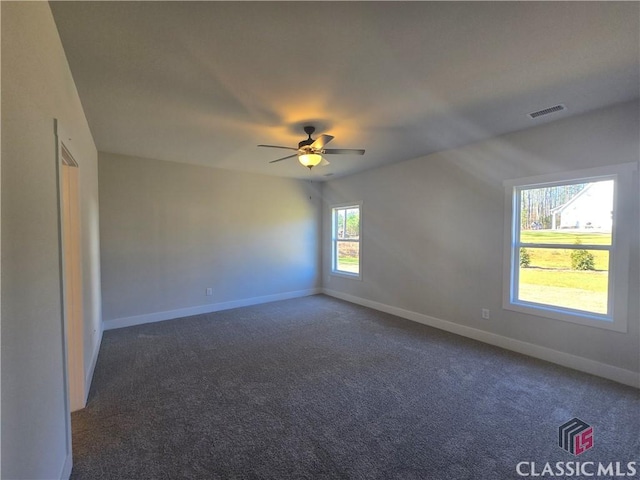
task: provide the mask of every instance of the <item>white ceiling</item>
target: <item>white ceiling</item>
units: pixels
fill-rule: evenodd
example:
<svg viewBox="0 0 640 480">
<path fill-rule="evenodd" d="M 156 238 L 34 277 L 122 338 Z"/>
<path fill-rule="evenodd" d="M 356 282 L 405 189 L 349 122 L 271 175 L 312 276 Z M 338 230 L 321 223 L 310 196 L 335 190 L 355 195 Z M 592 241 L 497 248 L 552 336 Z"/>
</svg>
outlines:
<svg viewBox="0 0 640 480">
<path fill-rule="evenodd" d="M 639 97 L 639 2 L 229 2 L 51 2 L 51 7 L 98 150 L 286 177 L 309 178 L 309 172 L 293 158 L 271 165 L 267 161 L 287 155 L 287 151 L 256 147 L 261 143 L 296 146 L 305 136 L 301 126 L 313 123 L 318 131 L 336 136 L 330 148 L 366 148 L 365 156 L 327 156 L 332 165 L 314 169 L 313 178 L 324 179 L 326 174 L 342 175 L 419 156 Z M 568 110 L 531 121 L 525 114 L 564 102 Z"/>
</svg>

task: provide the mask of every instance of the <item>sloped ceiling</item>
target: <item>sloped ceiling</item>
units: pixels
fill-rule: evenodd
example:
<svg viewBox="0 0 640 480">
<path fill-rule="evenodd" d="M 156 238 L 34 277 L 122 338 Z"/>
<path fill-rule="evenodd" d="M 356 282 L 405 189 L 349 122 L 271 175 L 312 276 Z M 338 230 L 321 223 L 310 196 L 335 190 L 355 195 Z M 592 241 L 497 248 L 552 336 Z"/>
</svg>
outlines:
<svg viewBox="0 0 640 480">
<path fill-rule="evenodd" d="M 288 177 L 325 179 L 416 157 L 639 97 L 640 4 L 636 2 L 125 2 L 51 2 L 51 6 L 97 147 L 102 151 Z M 334 135 L 331 148 L 366 148 L 365 156 L 327 156 L 332 164 L 309 172 L 294 159 L 272 164 L 267 161 L 286 155 L 288 151 L 256 148 L 261 143 L 296 146 L 305 136 L 301 128 L 306 124 L 316 125 L 318 132 Z M 564 103 L 568 110 L 532 120 L 525 114 L 557 104 Z"/>
</svg>

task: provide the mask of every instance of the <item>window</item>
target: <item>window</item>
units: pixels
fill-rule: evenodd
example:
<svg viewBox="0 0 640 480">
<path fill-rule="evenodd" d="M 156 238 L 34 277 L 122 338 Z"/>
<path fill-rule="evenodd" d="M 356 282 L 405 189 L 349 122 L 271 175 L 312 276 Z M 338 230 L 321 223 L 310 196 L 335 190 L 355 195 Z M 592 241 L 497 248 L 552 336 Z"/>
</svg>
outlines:
<svg viewBox="0 0 640 480">
<path fill-rule="evenodd" d="M 332 273 L 351 277 L 360 278 L 361 270 L 360 244 L 361 226 L 361 204 L 352 204 L 344 206 L 337 206 L 332 208 Z"/>
<path fill-rule="evenodd" d="M 505 182 L 506 202 L 504 308 L 545 317 L 620 331 L 626 331 L 626 318 L 628 283 L 628 264 L 630 225 L 629 205 L 632 198 L 630 176 L 634 163 L 555 175 L 540 176 Z"/>
</svg>

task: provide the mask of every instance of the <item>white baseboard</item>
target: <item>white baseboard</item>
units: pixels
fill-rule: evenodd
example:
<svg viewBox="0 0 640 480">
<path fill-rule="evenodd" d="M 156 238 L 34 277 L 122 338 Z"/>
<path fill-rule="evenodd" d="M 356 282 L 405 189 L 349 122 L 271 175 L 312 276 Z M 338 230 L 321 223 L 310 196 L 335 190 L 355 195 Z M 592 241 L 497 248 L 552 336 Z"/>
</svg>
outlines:
<svg viewBox="0 0 640 480">
<path fill-rule="evenodd" d="M 72 454 L 70 453 L 66 456 L 65 461 L 59 478 L 62 480 L 69 480 L 72 471 L 73 463 L 72 458 Z"/>
<path fill-rule="evenodd" d="M 155 322 L 208 313 L 242 307 L 284 300 L 318 294 L 323 292 L 321 288 L 309 289 L 257 297 L 204 305 L 173 310 L 120 318 L 109 320 L 103 322 L 104 330 L 108 330 Z"/>
<path fill-rule="evenodd" d="M 396 307 L 328 289 L 323 289 L 324 294 L 350 302 L 430 326 L 512 351 L 601 377 L 640 389 L 640 373 L 613 366 L 585 358 L 492 333 Z"/>
<path fill-rule="evenodd" d="M 91 385 L 94 374 L 101 345 L 103 334 L 104 329 L 104 325 L 101 321 L 100 325 L 100 329 L 97 343 L 92 354 L 91 363 L 89 369 L 86 374 L 85 381 L 84 404 L 86 406 Z"/>
</svg>

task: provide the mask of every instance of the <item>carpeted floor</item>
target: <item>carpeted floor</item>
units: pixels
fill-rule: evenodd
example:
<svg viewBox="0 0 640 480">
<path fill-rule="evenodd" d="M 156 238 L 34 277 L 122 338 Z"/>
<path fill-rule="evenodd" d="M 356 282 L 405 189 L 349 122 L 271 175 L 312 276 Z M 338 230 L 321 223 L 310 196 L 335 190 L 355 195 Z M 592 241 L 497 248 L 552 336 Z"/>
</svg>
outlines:
<svg viewBox="0 0 640 480">
<path fill-rule="evenodd" d="M 73 479 L 443 479 L 517 479 L 516 464 L 525 461 L 543 466 L 546 462 L 640 461 L 640 395 L 638 390 L 493 347 L 369 309 L 324 296 L 315 296 L 105 332 L 87 408 L 72 415 L 74 454 Z M 594 427 L 595 446 L 576 458 L 558 447 L 558 426 L 576 416 Z"/>
</svg>

